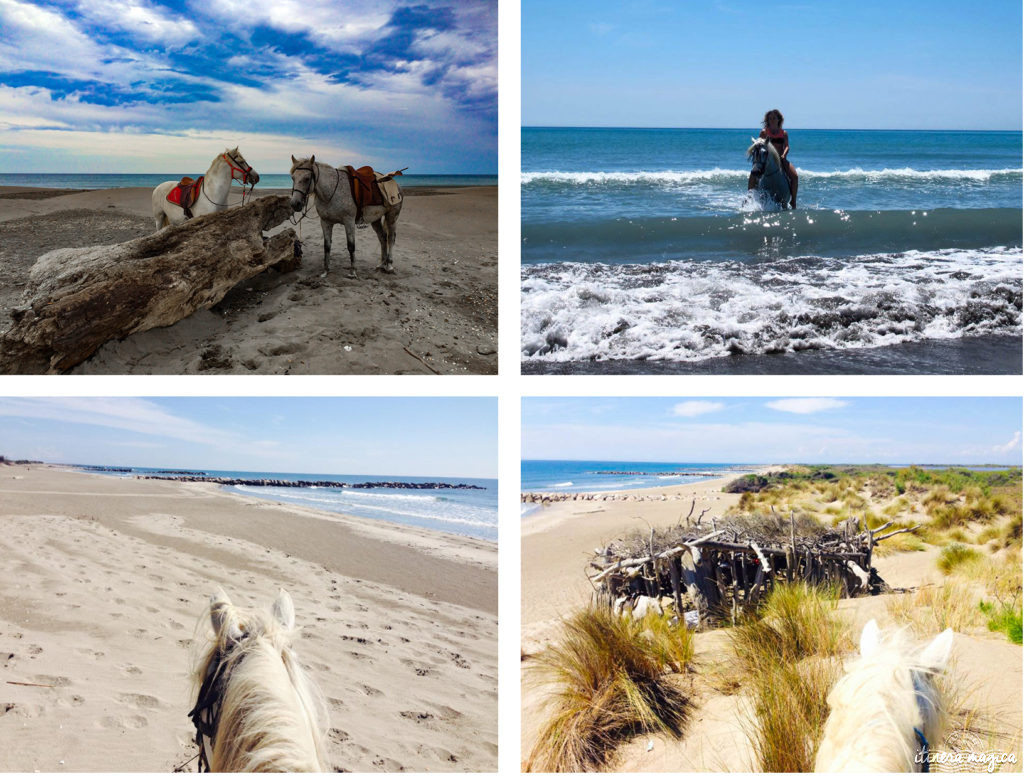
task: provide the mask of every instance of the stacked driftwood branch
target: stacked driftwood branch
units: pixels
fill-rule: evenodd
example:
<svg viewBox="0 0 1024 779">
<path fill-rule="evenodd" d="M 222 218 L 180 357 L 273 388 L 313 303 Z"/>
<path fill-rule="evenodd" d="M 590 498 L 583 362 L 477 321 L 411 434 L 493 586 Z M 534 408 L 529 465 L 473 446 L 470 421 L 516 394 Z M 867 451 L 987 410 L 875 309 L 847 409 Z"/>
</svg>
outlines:
<svg viewBox="0 0 1024 779">
<path fill-rule="evenodd" d="M 732 618 L 755 605 L 776 582 L 783 581 L 835 586 L 843 597 L 878 593 L 886 586 L 872 567 L 872 555 L 875 543 L 911 528 L 884 533 L 892 523 L 870 531 L 862 520 L 850 519 L 834 528 L 826 528 L 807 516 L 706 519 L 699 518 L 666 530 L 628 536 L 596 551 L 590 563 L 590 579 L 598 601 L 615 608 L 628 607 L 642 596 L 671 599 L 677 614 L 696 610 L 699 623 Z"/>
</svg>

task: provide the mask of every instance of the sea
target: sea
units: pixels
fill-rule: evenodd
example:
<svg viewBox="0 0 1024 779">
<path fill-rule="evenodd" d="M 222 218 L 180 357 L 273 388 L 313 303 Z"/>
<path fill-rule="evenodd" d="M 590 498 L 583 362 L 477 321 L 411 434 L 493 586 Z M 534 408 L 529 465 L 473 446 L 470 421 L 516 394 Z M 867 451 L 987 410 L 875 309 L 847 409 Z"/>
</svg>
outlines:
<svg viewBox="0 0 1024 779">
<path fill-rule="evenodd" d="M 749 168 L 745 153 L 757 129 L 523 128 L 522 133 L 521 341 L 524 372 L 734 372 L 730 360 L 748 372 L 827 373 L 863 372 L 966 373 L 1021 372 L 1022 251 L 1022 133 L 1013 132 L 810 130 L 790 128 L 791 158 L 800 175 L 798 211 L 768 210 L 746 191 Z"/>
<path fill-rule="evenodd" d="M 759 466 L 742 464 L 620 461 L 521 460 L 521 492 L 536 492 L 586 493 L 674 486 L 746 473 Z"/>
<path fill-rule="evenodd" d="M 0 186 L 25 186 L 60 189 L 101 189 L 139 187 L 151 188 L 169 180 L 177 180 L 184 176 L 197 176 L 203 174 L 202 170 L 173 173 L 118 174 L 112 173 L 0 173 Z M 497 175 L 431 174 L 427 175 L 403 174 L 400 180 L 403 188 L 420 187 L 496 186 L 499 181 Z M 288 173 L 260 173 L 259 189 L 290 189 L 293 184 Z"/>
<path fill-rule="evenodd" d="M 482 490 L 440 489 L 436 490 L 398 489 L 348 489 L 316 487 L 269 487 L 227 486 L 221 487 L 228 492 L 279 501 L 370 520 L 378 520 L 494 541 L 498 540 L 498 482 L 494 479 L 475 479 L 456 477 L 418 477 L 372 474 L 327 474 L 260 472 L 179 469 L 197 475 L 232 478 L 325 481 L 352 483 L 392 481 L 410 483 L 436 482 L 463 483 L 480 486 Z M 174 475 L 171 470 L 125 466 L 127 472 L 100 471 L 108 475 L 129 478 L 139 475 Z M 95 472 L 94 467 L 78 466 L 83 470 Z"/>
</svg>

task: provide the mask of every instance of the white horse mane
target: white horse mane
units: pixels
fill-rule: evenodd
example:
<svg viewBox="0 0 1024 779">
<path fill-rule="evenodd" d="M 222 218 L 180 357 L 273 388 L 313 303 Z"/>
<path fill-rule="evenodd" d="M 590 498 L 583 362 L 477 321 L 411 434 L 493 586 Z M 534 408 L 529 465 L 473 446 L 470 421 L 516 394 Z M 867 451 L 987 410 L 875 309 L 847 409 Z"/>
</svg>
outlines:
<svg viewBox="0 0 1024 779">
<path fill-rule="evenodd" d="M 236 608 L 222 591 L 213 596 L 206 614 L 215 634 L 196 668 L 193 681 L 197 693 L 209 675 L 222 668 L 224 682 L 217 718 L 217 728 L 209 758 L 210 770 L 214 772 L 324 772 L 329 765 L 324 747 L 326 707 L 321 694 L 299 663 L 290 645 L 294 627 L 294 609 L 287 593 L 282 589 L 270 614 Z"/>
<path fill-rule="evenodd" d="M 815 772 L 849 771 L 886 772 L 922 771 L 923 766 L 914 761 L 921 748 L 915 729 L 923 734 L 929 743 L 939 741 L 945 724 L 945 712 L 935 678 L 946 668 L 952 645 L 952 631 L 948 629 L 922 649 L 911 642 L 903 631 L 882 634 L 875 621 L 871 619 L 862 632 L 859 657 L 850 664 L 844 677 L 835 685 L 828 698 L 830 713 L 817 754 Z"/>
</svg>

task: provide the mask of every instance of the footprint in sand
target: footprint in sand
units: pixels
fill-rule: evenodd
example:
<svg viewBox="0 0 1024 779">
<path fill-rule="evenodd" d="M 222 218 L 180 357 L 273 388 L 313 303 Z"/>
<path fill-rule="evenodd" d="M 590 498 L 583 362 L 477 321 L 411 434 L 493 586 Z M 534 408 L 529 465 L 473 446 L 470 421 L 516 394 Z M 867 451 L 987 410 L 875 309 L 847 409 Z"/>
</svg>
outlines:
<svg viewBox="0 0 1024 779">
<path fill-rule="evenodd" d="M 134 707 L 146 709 L 153 709 L 160 708 L 161 704 L 158 698 L 149 695 L 132 693 L 122 693 L 117 696 L 117 700 Z"/>
<path fill-rule="evenodd" d="M 130 664 L 122 667 L 122 671 L 127 675 L 142 675 L 142 670 L 136 666 Z"/>
<path fill-rule="evenodd" d="M 100 727 L 115 729 L 137 729 L 146 727 L 149 724 L 147 718 L 141 715 L 124 715 L 122 716 L 109 716 L 101 718 L 99 721 Z"/>
<path fill-rule="evenodd" d="M 32 678 L 36 683 L 52 687 L 67 687 L 71 685 L 71 680 L 67 677 L 61 676 L 37 675 Z"/>
<path fill-rule="evenodd" d="M 16 656 L 14 652 L 0 652 L 0 659 L 4 668 L 9 668 Z"/>
<path fill-rule="evenodd" d="M 350 740 L 351 738 L 347 732 L 336 728 L 331 728 L 329 731 L 329 737 L 332 742 L 340 744 Z"/>
<path fill-rule="evenodd" d="M 377 689 L 367 685 L 361 683 L 360 687 L 367 696 L 376 696 L 383 695 L 383 692 Z"/>
<path fill-rule="evenodd" d="M 43 648 L 35 644 L 29 646 L 27 651 L 29 655 L 34 657 L 39 655 L 43 652 Z"/>
</svg>

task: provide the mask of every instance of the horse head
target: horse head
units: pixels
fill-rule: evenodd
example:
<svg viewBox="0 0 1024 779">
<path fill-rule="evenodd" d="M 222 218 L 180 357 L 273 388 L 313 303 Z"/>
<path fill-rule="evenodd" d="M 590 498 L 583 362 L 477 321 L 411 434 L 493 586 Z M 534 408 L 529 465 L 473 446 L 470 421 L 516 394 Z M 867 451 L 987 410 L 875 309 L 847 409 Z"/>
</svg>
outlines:
<svg viewBox="0 0 1024 779">
<path fill-rule="evenodd" d="M 322 696 L 300 665 L 290 645 L 295 628 L 295 610 L 290 596 L 282 588 L 269 613 L 237 608 L 220 588 L 211 598 L 208 613 L 213 638 L 195 670 L 194 679 L 198 687 L 197 701 L 189 715 L 196 728 L 196 741 L 201 751 L 200 760 L 210 771 L 323 771 L 326 764 L 323 741 L 326 717 Z"/>
<path fill-rule="evenodd" d="M 747 152 L 747 158 L 752 161 L 751 173 L 757 176 L 763 175 L 767 166 L 769 154 L 769 145 L 765 139 L 761 138 L 751 138 L 752 143 Z"/>
<path fill-rule="evenodd" d="M 232 179 L 241 181 L 243 186 L 247 184 L 254 186 L 258 183 L 260 178 L 258 173 L 248 164 L 236 145 L 235 149 L 226 149 L 222 157 L 228 164 L 231 168 L 232 174 Z"/>
<path fill-rule="evenodd" d="M 301 211 L 305 206 L 310 195 L 314 193 L 318 174 L 314 155 L 307 159 L 298 159 L 291 155 L 292 165 L 290 171 L 293 184 L 290 199 L 291 206 L 295 212 Z"/>
</svg>

